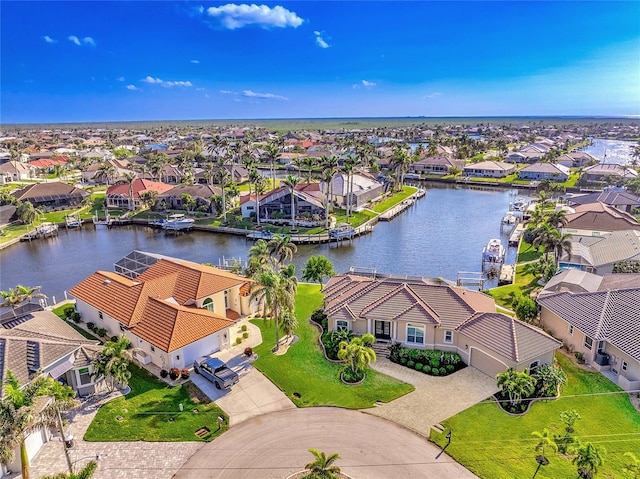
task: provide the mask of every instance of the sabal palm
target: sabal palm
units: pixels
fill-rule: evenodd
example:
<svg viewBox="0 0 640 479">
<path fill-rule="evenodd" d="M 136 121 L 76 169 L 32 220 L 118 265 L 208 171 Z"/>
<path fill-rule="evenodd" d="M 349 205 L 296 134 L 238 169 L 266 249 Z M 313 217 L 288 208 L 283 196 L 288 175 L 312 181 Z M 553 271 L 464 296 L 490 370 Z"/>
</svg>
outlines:
<svg viewBox="0 0 640 479">
<path fill-rule="evenodd" d="M 338 158 L 334 155 L 329 156 L 322 156 L 320 163 L 323 169 L 322 174 L 322 181 L 327 185 L 325 193 L 325 227 L 328 229 L 329 225 L 330 203 L 332 190 L 332 182 L 333 178 L 338 171 L 338 165 L 339 167 Z"/>
<path fill-rule="evenodd" d="M 337 354 L 339 359 L 344 360 L 349 363 L 350 367 L 354 373 L 364 370 L 371 362 L 376 361 L 376 352 L 367 344 L 371 344 L 375 342 L 375 337 L 368 333 L 360 337 L 355 337 L 348 343 L 344 341 L 339 344 L 340 349 Z"/>
<path fill-rule="evenodd" d="M 602 465 L 604 461 L 603 457 L 604 453 L 604 449 L 599 449 L 590 443 L 586 443 L 586 444 L 578 446 L 576 450 L 575 456 L 572 461 L 573 464 L 577 466 L 579 476 L 584 479 L 590 478 L 598 471 L 598 467 Z"/>
<path fill-rule="evenodd" d="M 230 176 L 229 172 L 226 167 L 229 163 L 229 157 L 225 156 L 220 158 L 217 163 L 216 180 L 220 186 L 222 193 L 223 220 L 226 222 L 227 217 L 226 214 L 227 207 L 226 202 L 226 188 L 229 181 Z"/>
<path fill-rule="evenodd" d="M 130 340 L 122 334 L 114 341 L 107 341 L 93 364 L 93 371 L 92 376 L 96 379 L 105 379 L 109 381 L 110 385 L 110 390 L 114 390 L 116 384 L 126 386 L 132 374 L 128 370 L 130 362 L 134 360 L 135 354 L 142 351 L 140 348 L 130 347 Z"/>
<path fill-rule="evenodd" d="M 279 347 L 279 339 L 278 320 L 280 312 L 279 293 L 280 279 L 273 269 L 269 267 L 259 271 L 253 278 L 254 283 L 252 283 L 250 301 L 256 300 L 261 304 L 263 312 L 263 317 L 265 321 L 270 318 L 274 319 L 276 339 L 276 351 Z"/>
<path fill-rule="evenodd" d="M 270 172 L 272 179 L 273 185 L 272 183 L 272 188 L 275 188 L 275 183 L 276 179 L 275 178 L 274 165 L 276 161 L 280 154 L 280 148 L 272 142 L 266 145 L 264 151 L 268 161 L 270 165 Z"/>
<path fill-rule="evenodd" d="M 340 472 L 340 467 L 333 465 L 337 460 L 341 458 L 338 453 L 333 453 L 328 456 L 324 453 L 312 448 L 308 450 L 314 455 L 315 460 L 305 466 L 305 469 L 311 473 L 308 475 L 315 479 L 336 479 L 336 474 Z"/>
<path fill-rule="evenodd" d="M 294 196 L 295 187 L 301 182 L 300 178 L 293 175 L 289 175 L 281 182 L 290 190 L 291 202 L 291 226 L 295 228 L 295 218 L 296 214 L 295 205 L 295 194 Z"/>
<path fill-rule="evenodd" d="M 292 260 L 293 256 L 297 251 L 297 245 L 291 241 L 291 237 L 288 235 L 285 236 L 281 235 L 275 235 L 268 242 L 269 253 L 277 259 L 278 263 L 282 263 L 288 260 Z"/>
</svg>

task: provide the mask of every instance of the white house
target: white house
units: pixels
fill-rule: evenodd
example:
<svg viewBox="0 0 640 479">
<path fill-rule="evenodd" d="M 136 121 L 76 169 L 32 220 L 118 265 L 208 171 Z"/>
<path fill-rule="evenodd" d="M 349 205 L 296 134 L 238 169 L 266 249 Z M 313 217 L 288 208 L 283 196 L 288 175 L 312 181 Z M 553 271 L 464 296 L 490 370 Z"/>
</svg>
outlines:
<svg viewBox="0 0 640 479">
<path fill-rule="evenodd" d="M 463 172 L 465 176 L 486 177 L 503 178 L 515 172 L 517 168 L 516 165 L 504 162 L 492 161 L 484 161 L 478 163 L 467 165 L 469 166 L 464 167 Z"/>
</svg>

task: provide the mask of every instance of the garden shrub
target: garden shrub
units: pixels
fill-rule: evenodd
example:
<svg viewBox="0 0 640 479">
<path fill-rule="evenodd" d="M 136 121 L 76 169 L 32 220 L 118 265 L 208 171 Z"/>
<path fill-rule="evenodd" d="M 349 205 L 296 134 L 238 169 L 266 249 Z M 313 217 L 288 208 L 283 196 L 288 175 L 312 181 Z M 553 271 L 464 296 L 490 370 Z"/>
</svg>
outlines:
<svg viewBox="0 0 640 479">
<path fill-rule="evenodd" d="M 397 363 L 398 363 L 400 359 L 401 343 L 395 341 L 388 347 L 389 353 L 389 358 L 392 362 Z"/>
<path fill-rule="evenodd" d="M 74 306 L 69 306 L 65 308 L 64 307 L 63 313 L 65 317 L 65 318 L 70 319 L 73 313 L 76 312 Z"/>
<path fill-rule="evenodd" d="M 96 327 L 95 323 L 91 322 L 87 323 L 87 328 L 91 331 L 95 331 Z"/>
<path fill-rule="evenodd" d="M 430 366 L 433 368 L 437 368 L 440 366 L 440 362 L 439 359 L 435 358 L 432 358 L 430 361 Z"/>
<path fill-rule="evenodd" d="M 415 365 L 415 370 L 420 371 L 423 369 L 423 364 L 418 362 Z"/>
<path fill-rule="evenodd" d="M 452 364 L 447 364 L 445 367 L 447 373 L 450 373 L 454 372 L 455 368 Z"/>
<path fill-rule="evenodd" d="M 338 359 L 337 355 L 341 342 L 349 342 L 353 337 L 353 333 L 349 331 L 343 330 L 338 331 L 334 331 L 328 332 L 323 334 L 321 339 L 325 349 L 328 358 L 334 360 Z"/>
<path fill-rule="evenodd" d="M 434 376 L 438 376 L 439 374 L 439 369 L 435 368 L 432 368 L 431 373 Z"/>
<path fill-rule="evenodd" d="M 107 334 L 107 330 L 104 328 L 97 328 L 95 331 L 96 334 L 100 337 L 105 337 Z"/>
<path fill-rule="evenodd" d="M 439 374 L 442 375 L 446 375 L 447 373 L 447 369 L 446 371 L 445 367 L 441 367 L 439 370 Z"/>
<path fill-rule="evenodd" d="M 241 331 L 243 332 L 247 331 L 247 325 L 242 325 L 241 327 Z"/>
<path fill-rule="evenodd" d="M 118 338 L 117 336 L 112 336 L 110 339 L 111 342 L 117 342 Z"/>
<path fill-rule="evenodd" d="M 311 316 L 311 320 L 313 321 L 317 324 L 322 326 L 324 331 L 327 331 L 327 327 L 328 319 L 323 309 L 319 309 L 315 311 L 314 311 Z"/>
<path fill-rule="evenodd" d="M 415 366 L 415 361 L 411 360 L 410 359 L 407 363 L 407 366 L 410 368 L 414 368 Z"/>
<path fill-rule="evenodd" d="M 424 365 L 422 370 L 423 370 L 424 373 L 431 373 L 431 367 L 427 364 L 425 365 Z"/>
<path fill-rule="evenodd" d="M 535 395 L 539 397 L 552 397 L 556 395 L 559 387 L 567 382 L 567 377 L 563 370 L 559 366 L 554 364 L 552 365 L 547 364 L 539 367 L 536 370 L 532 375 L 536 380 L 536 391 Z"/>
<path fill-rule="evenodd" d="M 409 360 L 405 357 L 401 357 L 400 359 L 400 363 L 403 365 L 407 365 L 408 361 Z"/>
<path fill-rule="evenodd" d="M 364 378 L 365 372 L 361 370 L 354 371 L 351 367 L 345 367 L 342 371 L 342 379 L 346 382 L 353 383 L 358 382 Z"/>
<path fill-rule="evenodd" d="M 69 318 L 70 319 L 74 322 L 76 323 L 80 323 L 81 321 L 81 315 L 79 312 L 75 311 L 73 312 L 72 312 Z"/>
<path fill-rule="evenodd" d="M 241 344 L 242 340 L 242 338 L 238 337 L 236 339 L 236 343 L 237 345 Z"/>
<path fill-rule="evenodd" d="M 247 339 L 249 337 L 249 333 L 248 332 L 244 332 L 242 335 L 243 339 Z"/>
</svg>

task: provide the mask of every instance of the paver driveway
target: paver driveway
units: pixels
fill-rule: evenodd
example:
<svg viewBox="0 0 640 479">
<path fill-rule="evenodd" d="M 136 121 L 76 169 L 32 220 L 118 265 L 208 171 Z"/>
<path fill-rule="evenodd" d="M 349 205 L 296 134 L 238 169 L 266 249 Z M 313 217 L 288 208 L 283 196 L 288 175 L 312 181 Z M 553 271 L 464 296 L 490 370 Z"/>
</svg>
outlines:
<svg viewBox="0 0 640 479">
<path fill-rule="evenodd" d="M 394 363 L 385 358 L 380 358 L 371 366 L 376 370 L 415 386 L 415 391 L 388 403 L 380 404 L 373 408 L 362 411 L 385 418 L 413 430 L 428 438 L 431 426 L 489 397 L 499 390 L 495 379 L 488 376 L 473 367 L 467 367 L 449 376 L 441 377 L 434 377 Z"/>
<path fill-rule="evenodd" d="M 231 429 L 214 441 L 205 445 L 189 459 L 175 475 L 174 479 L 281 479 L 296 471 L 301 470 L 312 458 L 308 448 L 315 448 L 328 453 L 338 452 L 342 457 L 337 464 L 346 473 L 356 479 L 385 479 L 394 478 L 411 479 L 415 478 L 464 479 L 477 477 L 444 454 L 436 459 L 440 450 L 424 438 L 388 421 L 361 412 L 336 408 L 317 407 L 290 410 L 272 413 L 246 421 Z"/>
</svg>

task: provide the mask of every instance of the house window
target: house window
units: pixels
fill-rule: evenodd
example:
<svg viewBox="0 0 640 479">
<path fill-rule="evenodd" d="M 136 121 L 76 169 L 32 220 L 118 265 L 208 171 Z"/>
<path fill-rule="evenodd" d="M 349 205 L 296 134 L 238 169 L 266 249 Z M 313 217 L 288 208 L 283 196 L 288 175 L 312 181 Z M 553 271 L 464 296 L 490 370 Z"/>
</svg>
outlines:
<svg viewBox="0 0 640 479">
<path fill-rule="evenodd" d="M 453 341 L 453 332 L 449 330 L 446 330 L 444 333 L 444 342 L 447 343 L 452 343 Z"/>
<path fill-rule="evenodd" d="M 340 321 L 336 321 L 336 331 L 347 331 L 349 330 L 349 326 L 347 321 L 343 321 L 339 320 Z"/>
<path fill-rule="evenodd" d="M 569 334 L 572 335 L 573 335 L 574 328 L 573 325 L 569 325 Z"/>
<path fill-rule="evenodd" d="M 176 355 L 176 360 L 179 361 L 180 360 L 180 356 L 178 355 Z"/>
<path fill-rule="evenodd" d="M 623 361 L 621 367 L 622 371 L 627 371 L 628 367 L 628 363 L 625 361 Z"/>
<path fill-rule="evenodd" d="M 215 307 L 212 299 L 210 298 L 206 298 L 203 303 L 203 307 L 208 310 L 212 312 L 214 312 Z"/>
<path fill-rule="evenodd" d="M 91 383 L 91 376 L 88 367 L 85 367 L 78 370 L 79 380 L 80 385 L 89 384 Z"/>
<path fill-rule="evenodd" d="M 100 311 L 98 311 L 98 315 L 99 319 L 101 319 L 102 321 L 103 317 L 103 313 Z"/>
<path fill-rule="evenodd" d="M 408 326 L 407 329 L 407 343 L 420 344 L 424 344 L 424 327 Z"/>
<path fill-rule="evenodd" d="M 586 336 L 585 335 L 584 345 L 588 350 L 592 350 L 593 342 L 594 341 L 590 338 Z"/>
<path fill-rule="evenodd" d="M 121 325 L 120 323 L 119 328 L 121 332 L 125 332 L 125 327 L 122 323 Z"/>
<path fill-rule="evenodd" d="M 155 352 L 155 347 L 152 345 L 150 345 L 150 348 L 151 352 Z"/>
<path fill-rule="evenodd" d="M 530 373 L 534 373 L 539 367 L 540 365 L 540 361 L 538 360 L 536 360 L 529 365 L 529 371 Z"/>
</svg>

